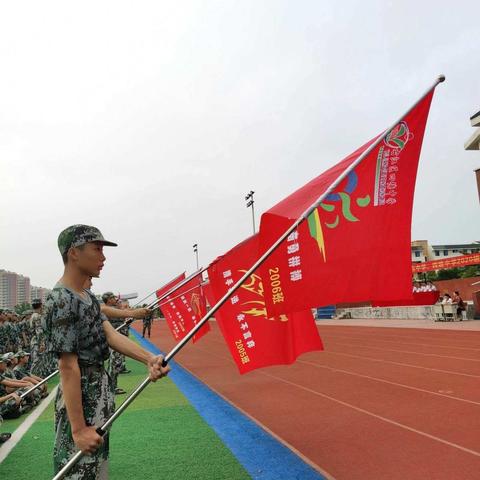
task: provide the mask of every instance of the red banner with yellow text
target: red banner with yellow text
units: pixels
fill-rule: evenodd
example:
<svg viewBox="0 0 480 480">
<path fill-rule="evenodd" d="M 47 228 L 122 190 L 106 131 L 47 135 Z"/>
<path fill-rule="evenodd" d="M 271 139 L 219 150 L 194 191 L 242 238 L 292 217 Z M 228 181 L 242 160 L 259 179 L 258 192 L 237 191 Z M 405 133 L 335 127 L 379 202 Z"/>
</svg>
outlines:
<svg viewBox="0 0 480 480">
<path fill-rule="evenodd" d="M 206 313 L 206 302 L 204 293 L 201 284 L 201 277 L 197 276 L 192 279 L 163 300 L 159 306 L 176 341 L 181 340 L 201 319 Z M 175 286 L 185 279 L 185 274 L 182 274 L 164 287 L 156 292 L 158 299 Z M 208 322 L 193 336 L 193 342 L 197 341 L 207 333 L 210 329 Z"/>
<path fill-rule="evenodd" d="M 480 264 L 480 253 L 476 253 L 474 254 L 462 255 L 450 258 L 438 260 L 412 264 L 413 273 L 425 272 L 438 270 L 455 268 L 459 268 L 472 265 Z"/>
<path fill-rule="evenodd" d="M 217 321 L 231 354 L 241 374 L 255 369 L 272 365 L 291 364 L 302 353 L 315 350 L 322 350 L 323 347 L 311 310 L 284 315 L 274 318 L 267 318 L 262 278 L 255 272 L 241 288 L 237 290 L 215 315 Z M 208 269 L 209 280 L 208 301 L 213 305 L 239 280 L 259 256 L 259 238 L 256 234 L 237 246 L 214 262 Z"/>
</svg>

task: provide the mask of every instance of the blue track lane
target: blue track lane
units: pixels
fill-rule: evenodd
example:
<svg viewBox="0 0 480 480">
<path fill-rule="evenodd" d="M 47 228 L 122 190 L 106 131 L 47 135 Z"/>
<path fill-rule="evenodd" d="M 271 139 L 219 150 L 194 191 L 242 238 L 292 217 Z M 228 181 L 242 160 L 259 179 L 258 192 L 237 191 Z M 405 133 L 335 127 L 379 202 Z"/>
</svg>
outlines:
<svg viewBox="0 0 480 480">
<path fill-rule="evenodd" d="M 291 480 L 327 480 L 323 476 L 307 464 L 303 460 L 251 420 L 184 369 L 177 362 L 170 362 L 173 371 L 168 375 L 183 394 L 248 472 L 253 479 L 268 480 L 286 479 Z M 163 353 L 156 346 L 132 329 L 132 334 L 136 337 L 143 347 L 156 354 Z"/>
</svg>

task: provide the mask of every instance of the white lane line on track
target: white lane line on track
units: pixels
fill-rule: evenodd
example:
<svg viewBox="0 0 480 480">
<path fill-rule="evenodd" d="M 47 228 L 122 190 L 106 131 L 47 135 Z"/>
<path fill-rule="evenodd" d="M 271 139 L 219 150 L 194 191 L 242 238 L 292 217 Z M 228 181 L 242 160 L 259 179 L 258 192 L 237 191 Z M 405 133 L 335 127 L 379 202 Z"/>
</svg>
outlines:
<svg viewBox="0 0 480 480">
<path fill-rule="evenodd" d="M 406 363 L 398 362 L 370 357 L 333 351 L 331 350 L 325 350 L 324 354 L 330 354 L 335 355 L 346 356 L 371 361 L 391 364 L 399 366 L 403 366 L 431 371 L 448 374 L 470 377 L 471 378 L 480 378 L 480 375 L 477 375 L 460 372 L 440 369 L 415 365 Z"/>
<path fill-rule="evenodd" d="M 400 362 L 390 361 L 392 360 L 379 359 L 365 356 L 333 351 L 327 348 L 327 349 L 321 352 L 321 354 L 328 354 L 344 356 L 361 359 L 369 361 L 391 364 L 394 365 L 399 366 L 419 369 L 441 373 L 462 376 L 480 379 L 480 375 L 470 374 L 462 372 L 439 369 Z M 211 341 L 224 345 L 224 341 L 215 339 L 208 339 Z M 312 352 L 308 352 L 311 354 Z"/>
<path fill-rule="evenodd" d="M 267 373 L 265 372 L 258 372 L 258 373 L 296 387 L 318 396 L 322 397 L 349 408 L 398 427 L 435 441 L 457 449 L 475 456 L 480 457 L 480 452 L 475 451 L 433 435 L 424 432 L 387 418 L 356 406 L 309 388 Z"/>
<path fill-rule="evenodd" d="M 467 453 L 480 457 L 480 452 L 475 451 L 457 444 L 427 433 L 409 426 L 390 419 L 361 408 L 317 391 L 274 375 L 265 372 L 257 369 L 254 373 L 272 378 L 284 383 L 289 384 L 310 393 L 327 399 L 331 401 L 342 405 L 364 414 L 419 435 Z M 209 350 L 209 354 L 222 358 L 227 358 L 234 364 L 233 360 L 228 356 L 214 353 Z M 207 351 L 207 350 L 200 348 L 202 350 Z"/>
<path fill-rule="evenodd" d="M 389 343 L 393 343 L 399 345 L 414 345 L 435 348 L 459 349 L 464 350 L 470 350 L 480 352 L 480 348 L 464 347 L 457 346 L 451 345 L 439 345 L 424 343 L 402 342 L 394 340 L 385 340 L 380 337 L 376 335 L 373 337 L 368 335 L 358 336 L 353 337 L 353 335 L 343 334 L 331 334 L 327 333 L 322 336 L 326 338 L 333 337 L 344 337 L 349 338 L 352 340 L 364 341 L 365 340 L 380 342 Z"/>
<path fill-rule="evenodd" d="M 379 378 L 346 370 L 340 369 L 319 364 L 312 362 L 301 360 L 297 360 L 297 363 L 301 363 L 313 366 L 317 368 L 321 368 L 326 369 L 331 371 L 343 373 L 349 375 L 356 376 L 376 381 L 400 387 L 434 395 L 451 399 L 475 405 L 480 406 L 480 402 L 475 401 L 462 398 L 429 390 L 424 389 Z"/>
<path fill-rule="evenodd" d="M 366 345 L 351 344 L 345 343 L 341 343 L 334 341 L 334 345 L 338 345 L 345 346 L 360 348 L 367 348 L 391 352 L 412 354 L 431 357 L 434 357 L 450 359 L 466 361 L 473 362 L 480 362 L 480 359 L 473 359 L 461 357 L 450 356 L 428 353 L 421 353 L 412 351 L 404 350 L 391 349 Z M 328 345 L 328 341 L 323 343 Z"/>
</svg>

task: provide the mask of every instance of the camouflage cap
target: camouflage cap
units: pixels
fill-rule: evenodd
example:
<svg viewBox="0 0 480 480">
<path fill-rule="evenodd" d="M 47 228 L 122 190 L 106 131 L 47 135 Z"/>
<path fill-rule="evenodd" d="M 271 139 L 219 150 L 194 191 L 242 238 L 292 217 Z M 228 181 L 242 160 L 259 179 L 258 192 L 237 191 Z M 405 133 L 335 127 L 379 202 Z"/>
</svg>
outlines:
<svg viewBox="0 0 480 480">
<path fill-rule="evenodd" d="M 12 352 L 6 352 L 8 353 L 4 353 L 2 357 L 3 361 L 6 362 L 10 361 L 11 359 L 15 357 L 15 354 Z"/>
<path fill-rule="evenodd" d="M 30 352 L 21 351 L 17 352 L 14 356 L 17 358 L 21 358 L 23 357 L 28 356 L 31 354 L 29 353 Z"/>
<path fill-rule="evenodd" d="M 105 303 L 111 298 L 116 298 L 116 295 L 112 292 L 107 292 L 103 294 L 102 297 L 103 302 Z"/>
<path fill-rule="evenodd" d="M 75 225 L 72 225 L 61 232 L 58 238 L 58 247 L 62 256 L 71 248 L 80 246 L 88 243 L 97 242 L 107 246 L 119 246 L 115 243 L 105 240 L 102 234 L 98 228 L 91 226 L 79 224 Z"/>
</svg>

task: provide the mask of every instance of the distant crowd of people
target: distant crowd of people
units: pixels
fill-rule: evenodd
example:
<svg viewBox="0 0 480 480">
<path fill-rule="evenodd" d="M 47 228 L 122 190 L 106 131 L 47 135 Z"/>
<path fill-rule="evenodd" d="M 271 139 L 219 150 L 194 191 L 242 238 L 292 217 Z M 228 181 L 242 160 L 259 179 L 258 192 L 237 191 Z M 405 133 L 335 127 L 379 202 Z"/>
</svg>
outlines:
<svg viewBox="0 0 480 480">
<path fill-rule="evenodd" d="M 437 289 L 435 285 L 431 282 L 414 282 L 413 287 L 413 292 L 415 293 L 424 292 L 428 292 L 437 291 Z"/>
<path fill-rule="evenodd" d="M 29 411 L 36 405 L 48 394 L 46 383 L 28 393 L 33 386 L 41 382 L 44 378 L 57 369 L 57 359 L 47 352 L 44 332 L 42 326 L 42 301 L 37 299 L 32 301 L 32 310 L 19 314 L 12 310 L 6 309 L 0 310 L 0 423 L 5 419 L 16 418 Z M 10 438 L 10 433 L 2 433 L 0 437 L 0 445 Z"/>
<path fill-rule="evenodd" d="M 437 303 L 444 305 L 457 305 L 457 316 L 461 317 L 460 320 L 466 320 L 466 316 L 467 304 L 462 298 L 459 291 L 454 291 L 453 295 L 451 295 L 447 292 L 439 296 Z M 417 281 L 413 283 L 413 293 L 428 292 L 433 292 L 438 291 L 437 287 L 431 282 L 421 282 Z"/>
<path fill-rule="evenodd" d="M 467 304 L 462 298 L 459 291 L 455 291 L 452 296 L 447 292 L 442 295 L 439 299 L 439 303 L 443 305 L 457 305 L 457 316 L 462 317 L 460 320 L 466 320 L 466 310 Z"/>
</svg>

